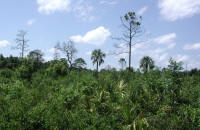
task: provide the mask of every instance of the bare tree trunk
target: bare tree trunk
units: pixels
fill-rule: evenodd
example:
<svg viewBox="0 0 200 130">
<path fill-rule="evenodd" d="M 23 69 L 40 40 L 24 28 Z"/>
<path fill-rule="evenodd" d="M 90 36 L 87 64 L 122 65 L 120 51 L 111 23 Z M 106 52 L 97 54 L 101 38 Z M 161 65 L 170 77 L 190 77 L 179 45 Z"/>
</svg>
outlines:
<svg viewBox="0 0 200 130">
<path fill-rule="evenodd" d="M 67 56 L 70 69 L 71 69 L 72 65 L 69 54 L 68 52 Z"/>
<path fill-rule="evenodd" d="M 97 73 L 98 71 L 98 65 L 99 63 L 97 61 Z"/>
<path fill-rule="evenodd" d="M 129 43 L 130 41 L 129 46 L 129 72 L 131 69 L 131 51 L 132 47 L 131 49 L 132 45 L 132 28 L 131 30 L 132 27 L 130 23 L 130 31 L 129 36 L 130 40 Z"/>
<path fill-rule="evenodd" d="M 129 44 L 129 72 L 131 69 L 131 44 Z"/>
<path fill-rule="evenodd" d="M 24 57 L 24 37 L 23 39 L 22 43 L 23 41 L 22 46 L 22 60 Z"/>
<path fill-rule="evenodd" d="M 28 44 L 27 44 L 29 40 L 24 37 L 27 35 L 27 32 L 22 30 L 18 32 L 17 36 L 16 40 L 15 38 L 17 44 L 16 47 L 13 48 L 19 50 L 20 54 L 20 56 L 23 60 L 25 52 L 29 50 L 26 49 L 28 48 Z"/>
</svg>

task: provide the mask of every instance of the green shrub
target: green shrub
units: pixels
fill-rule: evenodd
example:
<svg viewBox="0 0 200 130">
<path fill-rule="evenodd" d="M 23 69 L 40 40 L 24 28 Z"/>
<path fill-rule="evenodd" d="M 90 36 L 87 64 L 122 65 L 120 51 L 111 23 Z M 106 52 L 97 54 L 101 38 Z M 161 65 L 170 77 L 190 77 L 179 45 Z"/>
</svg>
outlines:
<svg viewBox="0 0 200 130">
<path fill-rule="evenodd" d="M 4 69 L 0 70 L 0 77 L 8 78 L 12 78 L 10 77 L 14 76 L 14 72 L 12 70 L 8 69 Z"/>
<path fill-rule="evenodd" d="M 50 65 L 46 70 L 47 75 L 54 76 L 54 77 L 58 76 L 62 76 L 67 74 L 68 72 L 68 68 L 67 61 L 64 59 L 59 60 L 61 61 L 56 61 L 51 63 Z"/>
</svg>

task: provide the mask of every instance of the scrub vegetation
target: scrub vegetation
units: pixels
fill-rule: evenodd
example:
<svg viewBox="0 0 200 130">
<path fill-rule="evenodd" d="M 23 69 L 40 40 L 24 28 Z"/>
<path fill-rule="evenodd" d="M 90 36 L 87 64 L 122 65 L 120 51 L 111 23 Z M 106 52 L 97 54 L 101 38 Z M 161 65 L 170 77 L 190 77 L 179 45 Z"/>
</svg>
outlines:
<svg viewBox="0 0 200 130">
<path fill-rule="evenodd" d="M 74 47 L 73 41 L 65 42 L 61 45 L 58 42 L 55 47 L 55 51 L 54 60 L 45 62 L 43 58 L 43 54 L 41 50 L 32 50 L 26 57 L 25 52 L 27 51 L 28 41 L 25 37 L 27 33 L 21 30 L 17 36 L 17 48 L 20 53 L 20 57 L 5 57 L 0 54 L 0 129 L 4 130 L 9 129 L 26 130 L 45 129 L 49 130 L 78 129 L 120 129 L 131 130 L 154 129 L 200 129 L 200 70 L 196 69 L 187 70 L 183 68 L 183 62 L 177 62 L 171 58 L 169 61 L 169 65 L 164 68 L 159 67 L 154 64 L 157 62 L 148 56 L 143 57 L 140 62 L 140 68 L 136 69 L 131 67 L 131 49 L 134 44 L 132 41 L 136 35 L 135 33 L 140 33 L 141 17 L 136 17 L 134 12 L 130 12 L 122 18 L 122 22 L 125 28 L 129 25 L 129 32 L 124 34 L 125 38 L 116 38 L 114 39 L 127 41 L 126 45 L 128 45 L 129 50 L 128 67 L 126 68 L 126 62 L 125 58 L 118 59 L 121 70 L 109 67 L 105 69 L 99 69 L 104 62 L 106 55 L 101 49 L 94 50 L 91 54 L 91 62 L 95 65 L 96 70 L 85 69 L 87 64 L 83 58 L 76 58 L 76 54 L 78 50 Z M 65 58 L 59 58 L 60 51 L 64 54 Z"/>
<path fill-rule="evenodd" d="M 80 65 L 69 68 L 66 59 L 55 60 L 48 62 L 40 62 L 36 59 L 11 57 L 6 58 L 0 55 L 0 128 L 3 129 L 200 129 L 200 70 L 194 69 L 190 71 L 183 71 L 182 64 L 171 59 L 168 67 L 161 69 L 155 68 L 150 70 L 147 64 L 143 65 L 145 59 L 142 59 L 141 70 L 126 69 L 118 71 L 114 68 L 108 69 L 102 69 L 100 72 L 84 69 Z"/>
</svg>

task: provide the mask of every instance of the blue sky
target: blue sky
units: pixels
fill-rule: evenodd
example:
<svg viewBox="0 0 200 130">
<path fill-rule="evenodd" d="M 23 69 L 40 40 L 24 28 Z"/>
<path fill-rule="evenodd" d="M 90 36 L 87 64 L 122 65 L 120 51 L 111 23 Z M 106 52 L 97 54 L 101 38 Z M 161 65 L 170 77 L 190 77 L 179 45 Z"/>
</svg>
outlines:
<svg viewBox="0 0 200 130">
<path fill-rule="evenodd" d="M 108 65 L 119 68 L 119 58 L 124 57 L 128 62 L 128 58 L 127 54 L 115 55 L 108 55 L 113 52 L 119 52 L 122 50 L 126 50 L 128 48 L 116 49 L 113 44 L 124 45 L 121 42 L 112 40 L 110 36 L 120 36 L 122 30 L 119 17 L 130 11 L 134 11 L 139 15 L 143 16 L 142 27 L 145 31 L 145 34 L 141 37 L 134 39 L 134 41 L 143 40 L 148 40 L 147 42 L 134 46 L 132 53 L 132 65 L 137 68 L 140 60 L 143 56 L 151 56 L 155 61 L 157 66 L 167 66 L 169 57 L 172 57 L 178 61 L 183 61 L 189 68 L 200 67 L 200 30 L 199 26 L 200 20 L 200 0 L 72 0 L 14 0 L 2 0 L 0 6 L 0 53 L 6 56 L 13 55 L 18 57 L 19 53 L 17 50 L 13 50 L 10 48 L 16 45 L 15 40 L 17 31 L 22 29 L 28 31 L 29 46 L 29 50 L 40 49 L 43 51 L 46 60 L 52 60 L 54 50 L 53 48 L 57 41 L 64 41 L 72 38 L 78 51 L 77 58 L 81 57 L 85 59 L 88 64 L 88 68 L 94 68 L 90 59 L 92 50 L 97 49 L 102 49 L 107 55 L 103 68 Z"/>
</svg>

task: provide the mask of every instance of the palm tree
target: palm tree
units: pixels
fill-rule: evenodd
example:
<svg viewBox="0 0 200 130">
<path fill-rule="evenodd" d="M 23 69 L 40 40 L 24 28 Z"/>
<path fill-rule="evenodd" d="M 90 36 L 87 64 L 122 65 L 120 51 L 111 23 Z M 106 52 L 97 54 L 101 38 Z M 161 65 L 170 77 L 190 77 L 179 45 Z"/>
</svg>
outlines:
<svg viewBox="0 0 200 130">
<path fill-rule="evenodd" d="M 126 66 L 126 60 L 124 58 L 120 58 L 119 62 L 122 68 L 123 71 L 125 64 Z"/>
<path fill-rule="evenodd" d="M 144 72 L 146 73 L 147 72 L 150 70 L 152 70 L 154 67 L 154 62 L 152 58 L 148 56 L 144 56 L 140 61 L 140 67 L 143 71 Z"/>
<path fill-rule="evenodd" d="M 97 68 L 96 69 L 98 73 L 98 69 L 100 65 L 104 63 L 104 59 L 106 56 L 106 54 L 104 53 L 99 49 L 95 50 L 92 52 L 91 60 L 93 61 L 93 65 L 94 64 L 96 63 L 97 67 L 96 65 Z"/>
</svg>

